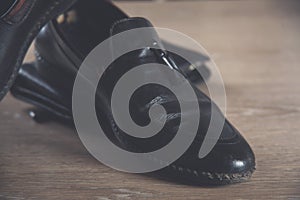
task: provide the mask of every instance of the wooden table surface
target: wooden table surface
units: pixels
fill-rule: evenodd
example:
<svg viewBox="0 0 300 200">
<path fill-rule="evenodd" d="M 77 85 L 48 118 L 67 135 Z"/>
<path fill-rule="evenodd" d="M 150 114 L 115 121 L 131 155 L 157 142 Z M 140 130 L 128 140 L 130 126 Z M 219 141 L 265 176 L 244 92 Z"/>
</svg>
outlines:
<svg viewBox="0 0 300 200">
<path fill-rule="evenodd" d="M 192 37 L 206 47 L 219 67 L 226 85 L 228 102 L 227 116 L 243 134 L 252 146 L 257 158 L 257 170 L 250 182 L 223 187 L 211 188 L 185 186 L 159 180 L 154 178 L 118 172 L 107 167 L 92 158 L 82 145 L 74 129 L 52 122 L 37 124 L 28 117 L 26 112 L 31 106 L 20 102 L 9 96 L 0 104 L 1 135 L 0 144 L 0 199 L 88 199 L 101 200 L 118 199 L 122 200 L 133 199 L 282 199 L 296 200 L 300 198 L 300 77 L 300 1 L 294 0 L 276 1 L 248 0 L 250 1 L 210 1 L 188 2 L 155 3 L 143 2 L 123 2 L 117 4 L 134 16 L 147 16 L 156 26 L 171 28 L 182 32 Z"/>
</svg>

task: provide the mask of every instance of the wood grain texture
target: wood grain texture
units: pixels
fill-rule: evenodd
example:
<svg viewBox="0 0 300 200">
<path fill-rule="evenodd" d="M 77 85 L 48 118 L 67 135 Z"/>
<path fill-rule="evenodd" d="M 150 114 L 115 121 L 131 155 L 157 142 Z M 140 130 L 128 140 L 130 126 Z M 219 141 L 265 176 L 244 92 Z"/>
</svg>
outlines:
<svg viewBox="0 0 300 200">
<path fill-rule="evenodd" d="M 1 135 L 0 144 L 0 199 L 85 199 L 103 200 L 118 199 L 122 200 L 133 199 L 250 199 L 286 199 L 293 200 L 300 199 L 300 92 L 300 22 L 300 2 L 295 0 L 279 1 L 270 1 L 219 1 L 177 2 L 156 4 L 149 2 L 117 3 L 124 9 L 134 16 L 147 16 L 156 26 L 171 28 L 185 33 L 204 45 L 218 65 L 223 76 L 226 85 L 228 102 L 227 114 L 229 118 L 248 140 L 256 154 L 257 162 L 257 170 L 250 182 L 241 184 L 215 188 L 191 187 L 162 181 L 154 178 L 117 172 L 97 162 L 90 156 L 82 145 L 74 130 L 54 122 L 43 124 L 37 124 L 28 117 L 26 111 L 30 106 L 22 103 L 9 96 L 0 104 Z"/>
</svg>

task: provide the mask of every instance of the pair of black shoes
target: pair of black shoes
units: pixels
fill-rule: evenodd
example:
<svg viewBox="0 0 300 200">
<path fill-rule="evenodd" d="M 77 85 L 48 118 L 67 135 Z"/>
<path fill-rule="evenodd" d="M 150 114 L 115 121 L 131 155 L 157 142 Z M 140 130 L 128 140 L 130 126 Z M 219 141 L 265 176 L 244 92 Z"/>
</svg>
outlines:
<svg viewBox="0 0 300 200">
<path fill-rule="evenodd" d="M 107 1 L 93 0 L 86 1 L 80 0 L 76 2 L 67 0 L 58 1 L 30 0 L 8 2 L 6 9 L 1 10 L 0 39 L 2 43 L 0 62 L 0 97 L 3 97 L 13 83 L 11 92 L 17 98 L 37 106 L 44 116 L 50 117 L 72 122 L 72 94 L 74 82 L 80 66 L 85 58 L 95 47 L 114 33 L 118 33 L 135 28 L 152 27 L 150 22 L 142 18 L 130 18 L 116 7 Z M 132 119 L 139 125 L 144 126 L 149 123 L 148 113 L 151 106 L 158 104 L 164 107 L 168 116 L 164 127 L 158 137 L 153 137 L 146 141 L 128 135 L 119 128 L 113 118 L 112 110 L 109 105 L 114 87 L 124 74 L 137 66 L 152 63 L 158 63 L 170 68 L 170 62 L 175 65 L 177 70 L 193 84 L 201 82 L 209 76 L 209 71 L 203 64 L 208 58 L 187 49 L 181 50 L 199 56 L 199 62 L 191 63 L 178 56 L 166 51 L 157 52 L 150 48 L 133 51 L 120 57 L 106 71 L 98 86 L 96 98 L 96 106 L 98 121 L 109 139 L 118 146 L 128 151 L 141 153 L 158 150 L 173 139 L 180 126 L 182 115 L 193 115 L 193 109 L 186 113 L 181 113 L 180 107 L 175 96 L 168 89 L 152 83 L 141 88 L 134 95 L 130 104 Z M 222 130 L 221 136 L 211 152 L 204 158 L 200 159 L 198 155 L 210 123 L 212 106 L 218 110 L 213 102 L 202 92 L 193 86 L 198 101 L 200 112 L 200 120 L 197 134 L 192 144 L 180 158 L 168 166 L 158 171 L 151 173 L 158 176 L 191 184 L 211 184 L 218 185 L 241 182 L 249 179 L 256 168 L 254 155 L 249 145 L 237 130 L 226 120 Z M 35 47 L 36 59 L 35 63 L 25 64 L 18 71 L 29 44 L 36 37 Z M 157 40 L 156 33 L 150 33 L 148 41 Z M 173 45 L 166 42 L 157 41 L 167 48 Z M 201 75 L 191 65 L 201 68 Z M 219 118 L 224 119 L 222 113 L 218 112 Z M 48 24 L 38 33 L 39 29 L 46 23 Z M 66 11 L 57 18 L 54 17 Z M 18 75 L 14 83 L 15 76 Z"/>
</svg>

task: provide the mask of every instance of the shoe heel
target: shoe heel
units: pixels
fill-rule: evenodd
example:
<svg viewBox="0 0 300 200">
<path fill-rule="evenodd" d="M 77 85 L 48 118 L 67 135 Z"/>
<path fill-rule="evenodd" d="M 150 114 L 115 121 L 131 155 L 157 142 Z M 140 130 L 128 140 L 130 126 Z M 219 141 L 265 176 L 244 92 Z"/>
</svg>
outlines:
<svg viewBox="0 0 300 200">
<path fill-rule="evenodd" d="M 39 123 L 42 123 L 55 120 L 68 122 L 72 120 L 72 115 L 70 110 L 64 103 L 66 97 L 62 96 L 61 94 L 69 96 L 72 95 L 64 91 L 65 85 L 56 80 L 63 80 L 61 76 L 54 66 L 53 66 L 40 56 L 37 56 L 36 62 L 28 64 L 24 64 L 19 72 L 16 80 L 10 91 L 13 96 L 18 99 L 26 102 L 36 107 L 28 111 L 28 115 L 35 121 Z"/>
</svg>

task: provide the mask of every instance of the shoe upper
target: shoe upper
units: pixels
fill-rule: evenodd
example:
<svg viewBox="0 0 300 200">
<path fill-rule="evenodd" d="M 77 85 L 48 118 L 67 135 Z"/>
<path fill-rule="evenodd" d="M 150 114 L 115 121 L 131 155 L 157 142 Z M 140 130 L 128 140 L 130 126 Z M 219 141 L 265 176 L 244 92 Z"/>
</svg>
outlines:
<svg viewBox="0 0 300 200">
<path fill-rule="evenodd" d="M 18 1 L 5 0 L 1 1 L 0 16 L 0 45 L 1 43 L 0 51 L 0 100 L 3 98 L 13 83 L 27 51 L 31 43 L 40 31 L 41 27 L 71 6 L 76 1 L 74 0 L 39 1 L 27 0 Z"/>
</svg>

